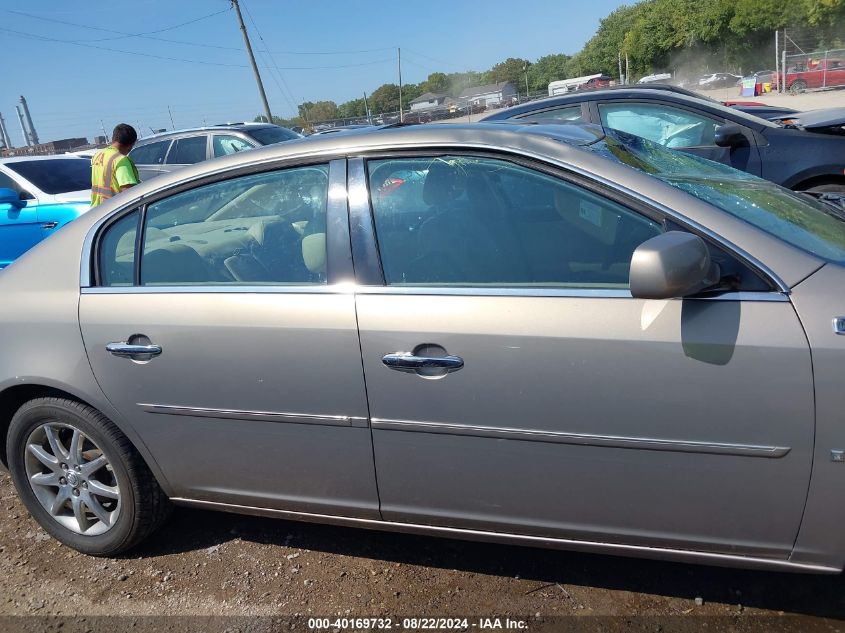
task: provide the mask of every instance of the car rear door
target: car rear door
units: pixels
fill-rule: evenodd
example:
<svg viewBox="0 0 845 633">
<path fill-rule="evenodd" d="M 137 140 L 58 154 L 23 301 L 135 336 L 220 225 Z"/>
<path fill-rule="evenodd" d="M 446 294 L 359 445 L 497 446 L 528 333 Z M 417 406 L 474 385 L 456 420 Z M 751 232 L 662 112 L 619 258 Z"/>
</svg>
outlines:
<svg viewBox="0 0 845 633">
<path fill-rule="evenodd" d="M 167 170 L 164 164 L 169 149 L 171 145 L 171 140 L 168 139 L 144 144 L 136 147 L 129 154 L 130 159 L 134 162 L 138 170 L 140 179 L 144 181 L 166 172 Z"/>
<path fill-rule="evenodd" d="M 786 558 L 796 537 L 809 480 L 813 439 L 813 387 L 808 344 L 791 304 L 752 273 L 749 291 L 708 298 L 648 302 L 630 297 L 627 269 L 635 246 L 665 229 L 661 216 L 531 162 L 480 154 L 396 156 L 353 161 L 350 166 L 353 253 L 359 286 L 356 304 L 369 402 L 382 515 L 387 520 L 570 539 Z M 713 246 L 725 262 L 737 262 Z"/>
<path fill-rule="evenodd" d="M 645 101 L 608 99 L 595 101 L 597 119 L 604 127 L 634 134 L 670 148 L 680 150 L 722 163 L 758 176 L 762 173 L 755 135 L 751 129 L 740 125 L 747 142 L 744 146 L 730 147 L 720 147 L 715 144 L 715 131 L 726 123 L 726 119 L 701 110 L 693 110 L 669 101 L 651 100 Z"/>
<path fill-rule="evenodd" d="M 329 182 L 342 189 L 345 185 L 345 160 L 262 169 L 261 173 L 242 174 L 155 199 L 142 208 L 110 220 L 97 236 L 94 251 L 97 275 L 92 285 L 81 290 L 80 323 L 89 360 L 102 390 L 150 450 L 177 498 L 303 512 L 377 518 L 378 507 L 353 294 L 340 283 L 352 278 L 345 196 L 328 198 Z"/>
<path fill-rule="evenodd" d="M 180 168 L 207 160 L 211 156 L 209 144 L 209 135 L 203 134 L 198 134 L 174 139 L 166 158 L 164 171 L 173 171 Z"/>
</svg>

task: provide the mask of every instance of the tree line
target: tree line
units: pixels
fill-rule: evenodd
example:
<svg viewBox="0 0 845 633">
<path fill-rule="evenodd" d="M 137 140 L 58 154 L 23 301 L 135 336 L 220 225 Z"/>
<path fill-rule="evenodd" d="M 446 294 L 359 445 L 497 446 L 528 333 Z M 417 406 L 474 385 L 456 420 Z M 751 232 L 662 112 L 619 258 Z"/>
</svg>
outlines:
<svg viewBox="0 0 845 633">
<path fill-rule="evenodd" d="M 449 73 L 433 72 L 422 83 L 402 85 L 402 104 L 406 109 L 410 101 L 428 91 L 457 98 L 465 88 L 489 83 L 512 82 L 520 92 L 544 92 L 552 81 L 602 72 L 617 78 L 619 71 L 619 60 L 627 57 L 630 76 L 634 78 L 655 72 L 670 72 L 691 77 L 704 72 L 749 72 L 774 66 L 774 32 L 786 28 L 803 33 L 802 44 L 817 48 L 842 46 L 845 35 L 845 0 L 644 0 L 636 4 L 620 6 L 601 20 L 598 30 L 579 52 L 572 55 L 562 53 L 546 55 L 534 61 L 510 57 L 487 70 Z M 287 127 L 308 127 L 315 122 L 367 116 L 364 96 L 339 104 L 333 101 L 304 102 L 298 106 L 298 116 L 288 119 L 274 117 L 274 122 Z M 373 114 L 396 112 L 400 108 L 399 85 L 386 82 L 368 96 L 368 105 Z M 267 120 L 260 115 L 256 120 Z"/>
</svg>

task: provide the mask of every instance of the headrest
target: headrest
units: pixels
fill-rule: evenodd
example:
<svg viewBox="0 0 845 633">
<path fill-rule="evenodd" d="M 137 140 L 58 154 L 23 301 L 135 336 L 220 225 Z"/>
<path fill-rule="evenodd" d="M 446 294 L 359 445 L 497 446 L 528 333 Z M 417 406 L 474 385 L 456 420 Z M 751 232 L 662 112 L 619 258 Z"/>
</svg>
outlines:
<svg viewBox="0 0 845 633">
<path fill-rule="evenodd" d="M 302 253 L 303 261 L 307 269 L 313 273 L 323 273 L 326 269 L 326 233 L 313 233 L 302 238 Z"/>
<path fill-rule="evenodd" d="M 436 159 L 430 164 L 423 188 L 423 201 L 430 206 L 440 206 L 452 201 L 459 197 L 463 191 L 463 184 L 456 167 L 440 159 Z"/>
</svg>

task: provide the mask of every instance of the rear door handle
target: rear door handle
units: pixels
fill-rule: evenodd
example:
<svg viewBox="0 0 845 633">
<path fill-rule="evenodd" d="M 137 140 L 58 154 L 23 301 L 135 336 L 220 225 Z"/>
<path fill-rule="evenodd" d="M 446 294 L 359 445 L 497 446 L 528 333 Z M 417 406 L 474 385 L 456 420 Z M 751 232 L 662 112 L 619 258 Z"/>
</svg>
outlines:
<svg viewBox="0 0 845 633">
<path fill-rule="evenodd" d="M 450 373 L 460 370 L 464 365 L 464 360 L 460 357 L 451 355 L 439 357 L 421 356 L 417 356 L 410 352 L 394 352 L 383 356 L 382 361 L 388 368 L 406 372 L 417 373 L 421 370 L 432 369 L 441 369 L 445 373 Z"/>
<path fill-rule="evenodd" d="M 128 358 L 136 360 L 145 360 L 161 354 L 162 350 L 161 346 L 152 344 L 146 345 L 131 344 L 124 342 L 113 342 L 106 345 L 106 350 L 114 356 Z"/>
<path fill-rule="evenodd" d="M 50 222 L 45 222 L 41 224 L 42 229 L 47 229 L 47 230 L 55 228 L 59 223 L 56 221 L 48 221 Z"/>
</svg>

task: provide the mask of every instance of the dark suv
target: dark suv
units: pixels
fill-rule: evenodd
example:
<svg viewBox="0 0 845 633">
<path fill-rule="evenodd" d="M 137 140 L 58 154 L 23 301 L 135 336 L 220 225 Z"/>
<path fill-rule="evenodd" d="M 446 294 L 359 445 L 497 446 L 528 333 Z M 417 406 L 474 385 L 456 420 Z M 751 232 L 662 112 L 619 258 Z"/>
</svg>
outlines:
<svg viewBox="0 0 845 633">
<path fill-rule="evenodd" d="M 300 138 L 300 135 L 286 128 L 266 123 L 236 123 L 173 131 L 158 134 L 139 140 L 129 155 L 137 166 L 141 180 L 146 180 L 160 174 L 170 172 L 185 166 L 209 159 L 263 146 Z"/>
</svg>

